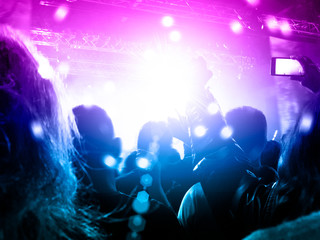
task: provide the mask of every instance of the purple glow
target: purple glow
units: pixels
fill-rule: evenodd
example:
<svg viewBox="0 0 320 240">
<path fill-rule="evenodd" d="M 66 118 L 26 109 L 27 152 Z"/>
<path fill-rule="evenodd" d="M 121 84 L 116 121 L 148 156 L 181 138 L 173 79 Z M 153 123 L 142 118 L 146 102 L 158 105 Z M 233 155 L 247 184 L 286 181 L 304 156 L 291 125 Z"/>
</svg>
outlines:
<svg viewBox="0 0 320 240">
<path fill-rule="evenodd" d="M 266 24 L 267 26 L 270 30 L 274 30 L 279 28 L 279 24 L 275 17 L 270 17 L 266 20 Z"/>
<path fill-rule="evenodd" d="M 57 69 L 59 73 L 64 75 L 68 75 L 70 68 L 69 64 L 66 62 L 61 62 L 58 67 L 58 69 Z"/>
<path fill-rule="evenodd" d="M 54 19 L 58 22 L 60 22 L 64 20 L 68 14 L 69 12 L 69 8 L 67 6 L 63 5 L 61 6 L 59 6 L 54 15 Z"/>
<path fill-rule="evenodd" d="M 283 34 L 289 34 L 293 31 L 292 30 L 289 23 L 286 21 L 284 21 L 280 23 L 280 29 Z"/>
<path fill-rule="evenodd" d="M 232 22 L 231 22 L 230 26 L 232 31 L 237 34 L 241 33 L 243 31 L 243 27 L 239 21 L 234 21 Z"/>
<path fill-rule="evenodd" d="M 181 33 L 179 31 L 173 30 L 175 31 L 170 32 L 169 37 L 171 41 L 175 42 L 179 42 L 181 39 Z"/>
<path fill-rule="evenodd" d="M 174 19 L 170 16 L 165 16 L 164 18 L 163 16 L 161 23 L 162 21 L 162 25 L 165 27 L 172 27 L 174 23 Z"/>
<path fill-rule="evenodd" d="M 260 0 L 247 0 L 248 3 L 253 6 L 257 6 L 260 2 Z"/>
</svg>

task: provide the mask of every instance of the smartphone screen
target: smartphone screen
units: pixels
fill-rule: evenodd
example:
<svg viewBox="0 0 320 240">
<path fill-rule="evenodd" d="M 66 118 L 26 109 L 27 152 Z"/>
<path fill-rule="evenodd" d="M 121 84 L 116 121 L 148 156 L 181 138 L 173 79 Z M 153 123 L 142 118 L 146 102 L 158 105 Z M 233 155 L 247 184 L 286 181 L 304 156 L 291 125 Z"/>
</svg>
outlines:
<svg viewBox="0 0 320 240">
<path fill-rule="evenodd" d="M 298 60 L 289 58 L 272 57 L 271 62 L 271 75 L 280 76 L 303 76 L 304 74 L 304 70 L 302 66 Z"/>
</svg>

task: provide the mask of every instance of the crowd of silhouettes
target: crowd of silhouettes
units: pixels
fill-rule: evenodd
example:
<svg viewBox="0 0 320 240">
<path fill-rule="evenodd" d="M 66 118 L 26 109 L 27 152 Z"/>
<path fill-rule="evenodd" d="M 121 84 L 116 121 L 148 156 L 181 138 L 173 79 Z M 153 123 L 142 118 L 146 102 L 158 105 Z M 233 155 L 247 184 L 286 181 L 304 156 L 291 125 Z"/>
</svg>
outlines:
<svg viewBox="0 0 320 240">
<path fill-rule="evenodd" d="M 248 106 L 237 107 L 223 114 L 218 103 L 206 85 L 212 74 L 208 69 L 203 58 L 195 60 L 194 78 L 198 78 L 198 85 L 190 99 L 186 115 L 178 120 L 158 121 L 148 121 L 140 129 L 136 148 L 122 159 L 123 153 L 121 138 L 116 137 L 112 120 L 105 109 L 97 105 L 79 105 L 67 109 L 62 81 L 55 75 L 50 79 L 42 77 L 38 71 L 40 54 L 21 34 L 7 26 L 0 26 L 0 33 L 0 224 L 0 239 L 200 239 L 318 239 L 320 235 L 319 226 L 320 212 L 320 96 L 317 92 L 320 87 L 320 70 L 308 57 L 298 57 L 306 73 L 300 80 L 303 86 L 314 93 L 299 115 L 295 125 L 281 141 L 267 140 L 267 122 L 264 113 L 258 109 Z M 184 143 L 185 151 L 184 157 L 171 145 L 175 137 Z M 201 124 L 205 130 L 203 135 L 196 134 L 196 129 Z M 217 112 L 207 111 L 211 104 L 215 104 Z M 124 167 L 119 171 L 118 166 L 123 163 Z"/>
</svg>

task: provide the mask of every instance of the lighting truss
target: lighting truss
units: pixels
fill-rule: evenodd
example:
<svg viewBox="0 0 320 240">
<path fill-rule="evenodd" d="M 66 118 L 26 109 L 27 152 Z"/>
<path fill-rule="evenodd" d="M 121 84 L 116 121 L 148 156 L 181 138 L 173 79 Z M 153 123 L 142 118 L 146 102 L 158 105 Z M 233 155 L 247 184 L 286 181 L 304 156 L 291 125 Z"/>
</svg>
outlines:
<svg viewBox="0 0 320 240">
<path fill-rule="evenodd" d="M 259 21 L 263 24 L 265 24 L 270 17 L 271 17 L 275 18 L 277 22 L 287 22 L 289 25 L 292 31 L 302 36 L 320 38 L 320 24 L 315 23 L 302 20 L 298 20 L 286 18 L 284 18 L 268 15 L 262 15 L 258 17 Z"/>
<path fill-rule="evenodd" d="M 142 42 L 131 42 L 125 41 L 121 38 L 104 35 L 91 35 L 86 33 L 76 32 L 78 33 L 66 32 L 54 32 L 47 29 L 39 29 L 39 28 L 31 30 L 31 41 L 40 47 L 48 47 L 56 51 L 44 51 L 44 55 L 50 59 L 52 63 L 58 62 L 61 55 L 72 55 L 68 61 L 71 65 L 70 74 L 83 74 L 87 71 L 98 76 L 103 76 L 110 75 L 110 73 L 123 73 L 127 71 L 131 71 L 132 67 L 130 61 L 140 53 L 147 49 L 147 44 Z M 227 51 L 216 51 L 208 49 L 199 49 L 198 52 L 202 54 L 208 61 L 208 63 L 213 64 L 236 66 L 240 66 L 244 69 L 252 68 L 256 61 L 255 57 L 250 56 L 236 55 L 232 54 Z M 115 54 L 119 55 L 113 62 L 107 54 Z"/>
</svg>

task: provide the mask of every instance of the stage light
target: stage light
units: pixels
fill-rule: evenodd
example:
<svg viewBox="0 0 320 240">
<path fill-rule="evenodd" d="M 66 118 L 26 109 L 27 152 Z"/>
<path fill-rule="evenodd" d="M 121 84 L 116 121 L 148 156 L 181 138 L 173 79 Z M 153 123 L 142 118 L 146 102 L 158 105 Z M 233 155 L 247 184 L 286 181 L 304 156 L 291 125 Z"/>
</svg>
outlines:
<svg viewBox="0 0 320 240">
<path fill-rule="evenodd" d="M 227 126 L 223 128 L 220 133 L 220 137 L 224 139 L 227 139 L 231 137 L 233 133 L 233 130 L 229 127 Z"/>
<path fill-rule="evenodd" d="M 302 118 L 300 122 L 300 126 L 299 127 L 300 132 L 304 133 L 308 133 L 310 130 L 312 126 L 313 121 L 313 117 L 311 115 L 307 114 L 305 114 Z"/>
<path fill-rule="evenodd" d="M 284 21 L 280 23 L 280 29 L 283 34 L 289 34 L 293 31 L 292 30 L 289 23 L 286 21 Z"/>
<path fill-rule="evenodd" d="M 30 127 L 33 135 L 36 139 L 42 139 L 44 134 L 43 131 L 43 129 L 40 123 L 36 122 L 32 122 Z"/>
<path fill-rule="evenodd" d="M 243 28 L 242 24 L 238 21 L 235 21 L 231 22 L 230 26 L 232 31 L 237 34 L 242 33 L 243 29 Z"/>
<path fill-rule="evenodd" d="M 208 129 L 205 127 L 201 125 L 200 125 L 196 127 L 195 127 L 194 131 L 194 135 L 199 138 L 200 138 L 206 135 Z"/>
<path fill-rule="evenodd" d="M 138 157 L 136 160 L 136 164 L 139 168 L 146 169 L 147 169 L 151 167 L 151 161 L 149 159 L 142 157 Z"/>
<path fill-rule="evenodd" d="M 174 23 L 174 19 L 170 16 L 164 16 L 162 19 L 162 25 L 165 27 L 172 27 Z"/>
<path fill-rule="evenodd" d="M 104 164 L 107 165 L 107 166 L 112 168 L 116 166 L 117 162 L 116 159 L 109 155 L 107 156 L 105 156 L 103 160 Z"/>
<path fill-rule="evenodd" d="M 58 7 L 54 15 L 54 19 L 58 22 L 60 22 L 64 20 L 68 14 L 69 12 L 69 8 L 67 6 L 63 5 L 62 5 Z"/>
<path fill-rule="evenodd" d="M 260 0 L 247 0 L 248 3 L 253 6 L 257 6 L 260 2 Z"/>
<path fill-rule="evenodd" d="M 174 42 L 179 42 L 181 39 L 181 33 L 179 31 L 173 30 L 175 31 L 171 31 L 169 35 L 170 40 Z"/>
<path fill-rule="evenodd" d="M 270 30 L 274 30 L 279 28 L 279 24 L 275 17 L 270 17 L 266 20 L 266 24 L 267 26 Z"/>
</svg>

